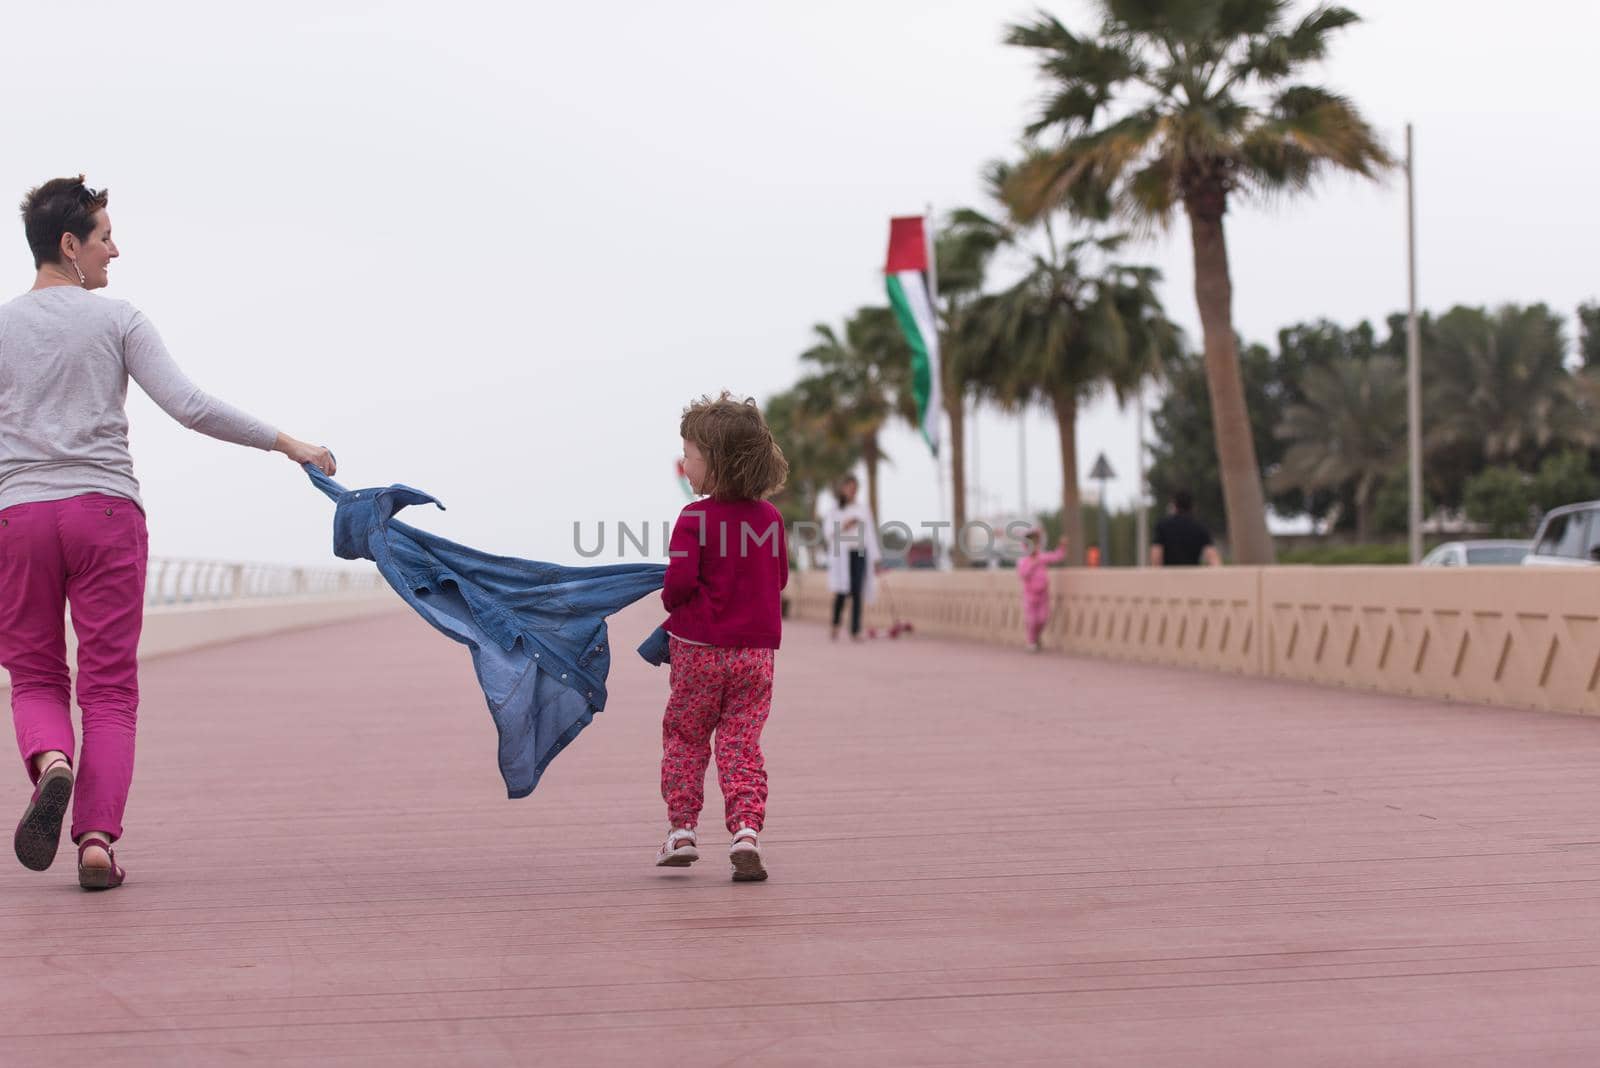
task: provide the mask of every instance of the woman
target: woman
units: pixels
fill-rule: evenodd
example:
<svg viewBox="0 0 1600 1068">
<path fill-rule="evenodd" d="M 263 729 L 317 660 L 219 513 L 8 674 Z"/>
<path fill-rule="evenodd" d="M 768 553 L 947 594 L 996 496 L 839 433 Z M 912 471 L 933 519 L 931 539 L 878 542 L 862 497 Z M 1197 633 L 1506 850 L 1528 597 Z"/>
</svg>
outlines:
<svg viewBox="0 0 1600 1068">
<path fill-rule="evenodd" d="M 851 603 L 850 633 L 852 640 L 860 641 L 862 608 L 875 600 L 875 575 L 880 566 L 880 551 L 875 520 L 865 503 L 859 500 L 859 481 L 852 475 L 848 475 L 834 488 L 838 506 L 824 522 L 824 537 L 828 552 L 828 583 L 834 598 L 830 639 L 837 640 L 846 599 Z"/>
<path fill-rule="evenodd" d="M 108 284 L 108 264 L 119 255 L 106 209 L 108 193 L 89 189 L 81 176 L 50 181 L 30 191 L 20 207 L 37 274 L 32 290 L 0 306 L 0 663 L 11 675 L 13 720 L 22 757 L 35 789 L 13 838 L 18 859 L 33 871 L 49 868 L 58 849 L 62 819 L 75 791 L 71 837 L 79 846 L 79 882 L 87 890 L 120 886 L 125 876 L 110 847 L 119 837 L 132 773 L 138 693 L 136 653 L 142 624 L 147 550 L 146 526 L 130 456 L 124 401 L 130 376 L 166 412 L 188 428 L 230 442 L 284 453 L 297 464 L 311 463 L 332 475 L 335 468 L 329 451 L 297 440 L 202 392 L 179 371 L 150 322 L 130 305 L 90 294 Z M 83 745 L 75 763 L 63 613 L 68 603 L 79 642 L 77 696 L 82 713 Z"/>
</svg>

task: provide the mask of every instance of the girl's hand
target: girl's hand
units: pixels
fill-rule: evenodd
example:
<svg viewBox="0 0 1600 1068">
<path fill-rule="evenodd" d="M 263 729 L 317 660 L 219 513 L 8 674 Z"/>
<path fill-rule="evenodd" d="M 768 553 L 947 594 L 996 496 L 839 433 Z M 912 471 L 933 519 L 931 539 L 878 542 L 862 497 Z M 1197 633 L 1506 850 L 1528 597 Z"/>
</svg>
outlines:
<svg viewBox="0 0 1600 1068">
<path fill-rule="evenodd" d="M 330 477 L 336 473 L 336 463 L 330 451 L 324 447 L 311 445 L 280 432 L 274 447 L 275 451 L 282 452 L 298 465 L 311 464 Z"/>
<path fill-rule="evenodd" d="M 1068 538 L 1063 534 L 1058 541 L 1058 548 L 1062 549 L 1066 549 L 1068 545 Z"/>
</svg>

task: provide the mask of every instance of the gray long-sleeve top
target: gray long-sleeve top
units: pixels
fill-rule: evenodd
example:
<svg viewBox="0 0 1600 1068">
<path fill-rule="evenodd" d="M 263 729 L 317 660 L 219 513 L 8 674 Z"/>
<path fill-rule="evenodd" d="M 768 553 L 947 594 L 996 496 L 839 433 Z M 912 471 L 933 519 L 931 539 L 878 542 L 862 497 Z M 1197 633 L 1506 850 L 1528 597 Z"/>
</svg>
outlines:
<svg viewBox="0 0 1600 1068">
<path fill-rule="evenodd" d="M 61 499 L 96 492 L 125 497 L 141 504 L 129 448 L 125 400 L 130 376 L 166 412 L 184 426 L 228 442 L 270 450 L 278 432 L 261 421 L 205 393 L 184 375 L 167 351 L 152 323 L 128 302 L 104 298 L 70 285 L 32 290 L 0 306 L 0 509 L 20 504 Z"/>
</svg>

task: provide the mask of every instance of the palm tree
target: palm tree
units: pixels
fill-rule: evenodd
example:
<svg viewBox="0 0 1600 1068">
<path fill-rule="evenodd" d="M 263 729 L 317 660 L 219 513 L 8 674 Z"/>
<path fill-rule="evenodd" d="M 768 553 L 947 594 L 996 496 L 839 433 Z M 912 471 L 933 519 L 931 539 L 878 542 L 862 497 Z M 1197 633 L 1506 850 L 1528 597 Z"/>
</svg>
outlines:
<svg viewBox="0 0 1600 1068">
<path fill-rule="evenodd" d="M 1434 323 L 1428 363 L 1429 451 L 1470 453 L 1477 467 L 1510 464 L 1530 471 L 1553 446 L 1594 444 L 1595 433 L 1582 400 L 1590 391 L 1567 370 L 1564 360 L 1566 346 L 1562 322 L 1543 303 L 1529 306 L 1506 305 L 1491 314 L 1479 308 L 1455 307 Z"/>
<path fill-rule="evenodd" d="M 986 371 L 980 317 L 973 314 L 980 300 L 989 261 L 1008 238 L 1004 227 L 971 208 L 950 212 L 936 239 L 935 250 L 939 288 L 938 312 L 941 347 L 942 396 L 950 423 L 949 450 L 952 468 L 953 518 L 955 531 L 961 532 L 966 526 L 966 401 L 982 385 Z M 962 554 L 959 541 L 951 550 L 958 563 Z"/>
<path fill-rule="evenodd" d="M 846 321 L 842 333 L 823 323 L 813 327 L 814 344 L 801 354 L 801 360 L 816 369 L 796 385 L 804 413 L 813 418 L 831 440 L 851 443 L 866 468 L 869 505 L 875 518 L 879 516 L 879 464 L 889 458 L 880 445 L 879 433 L 891 417 L 899 416 L 914 424 L 916 418 L 910 386 L 910 354 L 889 308 L 863 307 Z"/>
<path fill-rule="evenodd" d="M 1359 19 L 1344 7 L 1318 7 L 1292 27 L 1286 22 L 1287 0 L 1098 0 L 1103 19 L 1097 36 L 1078 36 L 1046 13 L 1008 28 L 1007 43 L 1035 51 L 1051 90 L 1029 134 L 1056 131 L 1061 141 L 1017 176 L 1016 195 L 1034 216 L 1066 203 L 1090 211 L 1114 208 L 1137 225 L 1165 229 L 1180 204 L 1190 220 L 1195 279 L 1221 476 L 1235 558 L 1242 563 L 1270 563 L 1275 555 L 1267 529 L 1260 473 L 1246 413 L 1231 313 L 1232 292 L 1223 219 L 1231 196 L 1303 191 L 1325 170 L 1340 169 L 1370 177 L 1393 165 L 1391 158 L 1353 104 L 1328 90 L 1292 82 L 1301 68 L 1326 56 L 1329 35 Z"/>
<path fill-rule="evenodd" d="M 842 440 L 835 436 L 827 418 L 814 413 L 808 405 L 805 391 L 798 387 L 773 395 L 764 406 L 767 423 L 790 465 L 790 474 L 785 488 L 774 500 L 787 524 L 816 519 L 820 494 L 848 471 L 855 459 L 857 442 Z"/>
<path fill-rule="evenodd" d="M 1013 286 L 979 303 L 988 341 L 982 352 L 989 390 L 1005 406 L 1016 411 L 1040 402 L 1051 407 L 1057 422 L 1062 468 L 1062 515 L 1072 563 L 1082 563 L 1084 551 L 1075 424 L 1081 403 L 1108 384 L 1121 398 L 1179 354 L 1181 333 L 1165 316 L 1154 288 L 1160 277 L 1155 268 L 1126 266 L 1107 262 L 1125 243 L 1121 235 L 1079 238 L 1058 243 L 1051 214 L 1045 214 L 1034 227 L 1016 220 L 1006 228 L 1008 245 L 1028 255 L 1026 272 Z M 988 174 L 990 188 L 1003 197 L 1014 172 L 1007 164 L 991 164 Z"/>
<path fill-rule="evenodd" d="M 1355 505 L 1357 539 L 1364 543 L 1369 539 L 1373 509 L 1385 480 L 1404 464 L 1406 453 L 1406 377 L 1403 363 L 1394 357 L 1377 355 L 1364 358 L 1345 357 L 1309 368 L 1301 383 L 1303 400 L 1288 407 L 1276 434 L 1289 444 L 1281 464 L 1269 480 L 1275 493 L 1299 488 L 1308 494 L 1318 491 L 1350 488 Z"/>
</svg>

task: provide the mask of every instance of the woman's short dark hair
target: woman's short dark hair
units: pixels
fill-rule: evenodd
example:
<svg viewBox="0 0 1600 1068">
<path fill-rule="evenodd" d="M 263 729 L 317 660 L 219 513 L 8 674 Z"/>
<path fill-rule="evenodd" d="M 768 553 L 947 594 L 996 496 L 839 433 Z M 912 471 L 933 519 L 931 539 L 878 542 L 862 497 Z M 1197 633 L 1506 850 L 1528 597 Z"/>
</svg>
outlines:
<svg viewBox="0 0 1600 1068">
<path fill-rule="evenodd" d="M 86 185 L 84 174 L 73 178 L 59 178 L 48 181 L 29 191 L 20 205 L 27 241 L 33 253 L 35 269 L 50 263 L 59 263 L 61 258 L 60 243 L 65 233 L 71 233 L 81 241 L 87 240 L 94 228 L 94 215 L 108 204 L 108 189 L 93 190 Z"/>
</svg>

